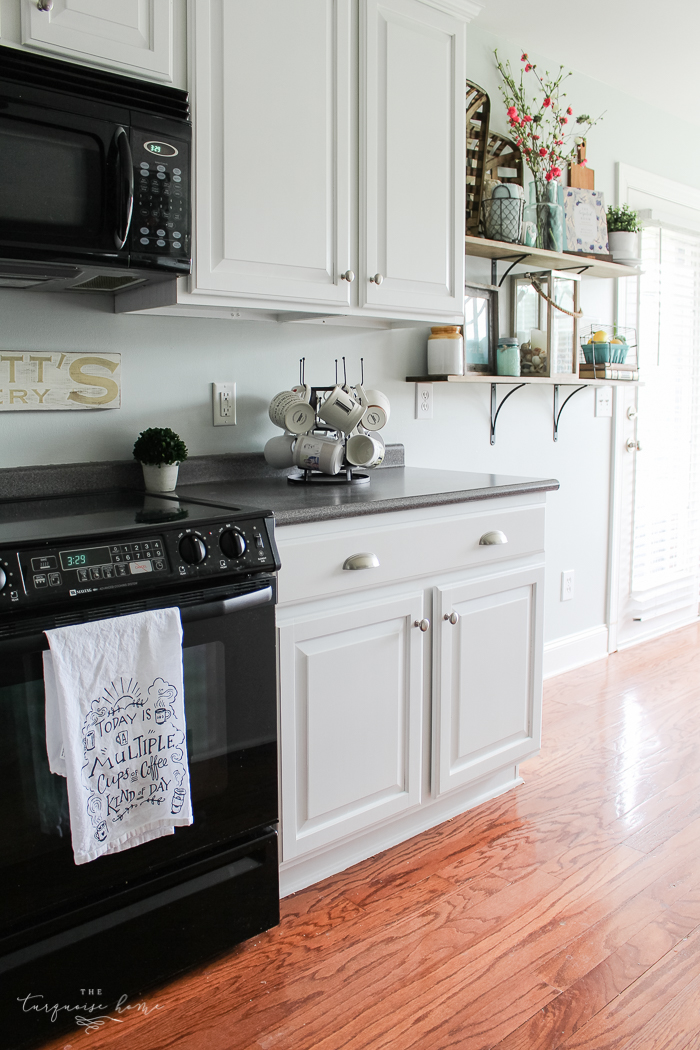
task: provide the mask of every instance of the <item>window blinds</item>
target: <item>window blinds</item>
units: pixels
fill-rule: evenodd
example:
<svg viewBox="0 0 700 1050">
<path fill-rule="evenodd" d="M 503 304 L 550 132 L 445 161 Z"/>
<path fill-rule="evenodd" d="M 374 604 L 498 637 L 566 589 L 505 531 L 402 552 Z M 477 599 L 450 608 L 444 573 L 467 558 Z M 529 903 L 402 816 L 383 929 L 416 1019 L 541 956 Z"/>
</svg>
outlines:
<svg viewBox="0 0 700 1050">
<path fill-rule="evenodd" d="M 700 463 L 700 235 L 661 226 L 647 226 L 641 234 L 643 269 L 639 291 L 639 325 L 640 377 L 645 385 L 639 388 L 639 432 L 642 449 L 635 459 L 631 597 L 637 608 L 633 618 L 646 620 L 698 602 L 700 492 L 698 487 Z"/>
</svg>

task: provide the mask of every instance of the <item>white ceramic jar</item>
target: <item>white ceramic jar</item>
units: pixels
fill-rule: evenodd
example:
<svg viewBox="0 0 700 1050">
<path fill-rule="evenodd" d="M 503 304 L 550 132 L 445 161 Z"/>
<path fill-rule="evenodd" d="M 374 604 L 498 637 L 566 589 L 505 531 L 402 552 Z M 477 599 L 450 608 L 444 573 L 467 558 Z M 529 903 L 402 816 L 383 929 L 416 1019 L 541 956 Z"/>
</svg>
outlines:
<svg viewBox="0 0 700 1050">
<path fill-rule="evenodd" d="M 427 364 L 427 375 L 464 375 L 464 365 L 463 337 L 459 326 L 433 326 L 428 341 Z"/>
</svg>

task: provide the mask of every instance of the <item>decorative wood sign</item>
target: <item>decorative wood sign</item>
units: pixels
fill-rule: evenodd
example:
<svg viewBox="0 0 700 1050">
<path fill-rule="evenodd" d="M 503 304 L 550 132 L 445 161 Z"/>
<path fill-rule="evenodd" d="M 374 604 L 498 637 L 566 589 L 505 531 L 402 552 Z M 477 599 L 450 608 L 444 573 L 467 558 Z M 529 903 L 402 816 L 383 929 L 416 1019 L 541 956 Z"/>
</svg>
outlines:
<svg viewBox="0 0 700 1050">
<path fill-rule="evenodd" d="M 0 350 L 0 411 L 45 411 L 87 409 L 116 409 L 121 407 L 121 353 L 82 353 L 16 352 Z"/>
</svg>

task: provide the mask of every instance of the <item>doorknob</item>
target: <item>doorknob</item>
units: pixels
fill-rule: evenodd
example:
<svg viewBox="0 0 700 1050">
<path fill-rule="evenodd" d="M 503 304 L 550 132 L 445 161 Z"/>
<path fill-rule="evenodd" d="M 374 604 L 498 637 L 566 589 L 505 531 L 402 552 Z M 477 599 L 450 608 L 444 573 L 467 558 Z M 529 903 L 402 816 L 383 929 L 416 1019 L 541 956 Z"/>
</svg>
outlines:
<svg viewBox="0 0 700 1050">
<path fill-rule="evenodd" d="M 626 443 L 626 447 L 628 451 L 641 451 L 642 447 L 639 440 L 629 439 Z"/>
<path fill-rule="evenodd" d="M 633 420 L 637 417 L 638 413 L 636 407 L 630 406 L 627 410 L 627 416 L 629 420 Z"/>
<path fill-rule="evenodd" d="M 382 274 L 378 273 L 369 278 L 370 283 L 375 283 L 379 285 L 383 282 L 384 278 Z"/>
<path fill-rule="evenodd" d="M 424 618 L 420 620 L 415 620 L 413 626 L 418 628 L 424 633 L 428 631 L 430 627 L 430 620 Z"/>
<path fill-rule="evenodd" d="M 459 616 L 454 610 L 451 614 L 444 613 L 444 620 L 449 622 L 453 625 L 457 624 L 459 620 Z"/>
<path fill-rule="evenodd" d="M 349 283 L 353 282 L 355 278 L 355 274 L 352 270 L 348 269 L 346 272 L 341 274 L 340 277 L 341 280 L 345 280 Z"/>
<path fill-rule="evenodd" d="M 52 10 L 53 4 L 53 0 L 36 0 L 36 4 L 37 8 L 40 12 L 48 12 Z"/>
</svg>

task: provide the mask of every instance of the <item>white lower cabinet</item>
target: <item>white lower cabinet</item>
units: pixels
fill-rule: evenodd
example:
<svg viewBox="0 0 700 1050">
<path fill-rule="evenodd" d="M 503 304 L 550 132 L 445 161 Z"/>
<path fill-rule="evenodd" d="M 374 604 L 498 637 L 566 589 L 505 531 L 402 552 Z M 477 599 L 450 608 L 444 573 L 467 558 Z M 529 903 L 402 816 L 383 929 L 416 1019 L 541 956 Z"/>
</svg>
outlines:
<svg viewBox="0 0 700 1050">
<path fill-rule="evenodd" d="M 279 627 L 280 678 L 282 685 L 281 736 L 284 742 L 281 765 L 283 857 L 292 858 L 340 840 L 389 817 L 400 814 L 420 803 L 422 675 L 423 632 L 413 624 L 423 618 L 423 591 L 358 605 L 336 614 L 299 615 L 295 622 Z"/>
<path fill-rule="evenodd" d="M 461 583 L 435 588 L 435 670 L 433 699 L 434 723 L 434 791 L 438 797 L 510 763 L 516 763 L 539 748 L 541 723 L 543 569 L 537 568 L 468 583 Z"/>
</svg>

